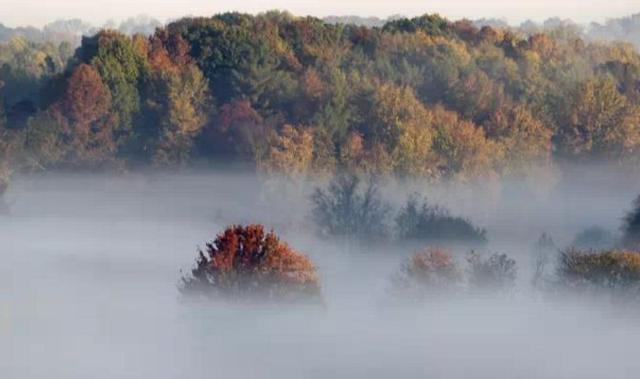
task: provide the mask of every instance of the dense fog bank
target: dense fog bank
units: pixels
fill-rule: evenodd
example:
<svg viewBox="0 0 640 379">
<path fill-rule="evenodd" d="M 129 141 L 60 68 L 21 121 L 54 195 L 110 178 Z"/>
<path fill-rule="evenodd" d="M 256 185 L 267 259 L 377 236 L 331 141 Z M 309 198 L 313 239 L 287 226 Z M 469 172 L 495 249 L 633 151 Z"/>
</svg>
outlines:
<svg viewBox="0 0 640 379">
<path fill-rule="evenodd" d="M 118 176 L 69 174 L 18 176 L 5 196 L 11 213 L 0 216 L 0 372 L 2 378 L 127 378 L 226 377 L 230 378 L 283 377 L 447 377 L 500 377 L 547 378 L 601 377 L 632 378 L 640 367 L 629 344 L 640 332 L 636 309 L 633 305 L 615 306 L 605 302 L 544 296 L 531 289 L 534 244 L 545 231 L 560 249 L 572 243 L 577 233 L 595 224 L 616 233 L 640 187 L 637 179 L 609 170 L 591 170 L 603 174 L 596 180 L 577 171 L 545 189 L 517 180 L 490 185 L 438 185 L 385 181 L 379 191 L 395 207 L 415 191 L 486 229 L 488 242 L 480 251 L 507 253 L 517 261 L 518 277 L 514 291 L 506 296 L 460 296 L 411 307 L 386 304 L 391 278 L 409 255 L 423 246 L 419 243 L 348 241 L 318 235 L 311 219 L 310 193 L 323 182 L 284 182 L 244 173 L 214 172 L 173 174 L 135 173 Z M 323 308 L 185 302 L 177 292 L 180 274 L 193 266 L 196 250 L 231 223 L 263 223 L 316 263 L 326 304 Z M 455 259 L 463 260 L 468 247 L 453 246 Z"/>
</svg>

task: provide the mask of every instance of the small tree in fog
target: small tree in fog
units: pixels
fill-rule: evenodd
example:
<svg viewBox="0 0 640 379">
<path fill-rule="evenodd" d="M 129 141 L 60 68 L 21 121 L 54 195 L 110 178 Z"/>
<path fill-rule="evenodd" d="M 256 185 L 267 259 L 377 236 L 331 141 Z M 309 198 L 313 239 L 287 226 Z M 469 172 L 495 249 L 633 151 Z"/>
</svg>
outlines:
<svg viewBox="0 0 640 379">
<path fill-rule="evenodd" d="M 468 271 L 468 284 L 471 290 L 479 289 L 481 290 L 504 291 L 509 290 L 514 287 L 517 273 L 516 262 L 505 254 L 494 254 L 486 259 L 473 251 L 467 255 Z"/>
<path fill-rule="evenodd" d="M 579 249 L 605 249 L 613 247 L 616 241 L 613 233 L 599 226 L 592 226 L 577 234 L 572 243 L 573 246 Z"/>
<path fill-rule="evenodd" d="M 444 249 L 432 247 L 413 255 L 402 267 L 399 273 L 392 278 L 392 284 L 391 291 L 394 296 L 401 299 L 416 300 L 423 300 L 428 297 L 440 295 L 458 289 L 462 279 L 462 274 L 450 252 Z"/>
<path fill-rule="evenodd" d="M 486 243 L 486 231 L 482 229 L 475 227 L 469 220 L 459 217 L 452 216 L 448 209 L 435 205 L 431 205 L 425 200 L 419 203 L 415 196 L 411 196 L 396 218 L 396 229 L 398 237 L 402 239 L 433 241 L 439 242 L 446 241 L 457 241 L 469 243 Z"/>
<path fill-rule="evenodd" d="M 546 278 L 547 268 L 551 260 L 552 254 L 558 250 L 552 238 L 548 234 L 543 232 L 542 234 L 533 246 L 534 262 L 534 269 L 532 281 L 534 287 L 540 286 Z"/>
<path fill-rule="evenodd" d="M 368 238 L 381 238 L 387 234 L 386 220 L 391 207 L 380 197 L 377 186 L 374 180 L 369 180 L 366 184 L 362 182 L 361 178 L 355 175 L 339 175 L 334 178 L 326 189 L 317 188 L 311 198 L 313 204 L 312 215 L 314 220 L 323 234 L 338 236 Z"/>
<path fill-rule="evenodd" d="M 280 240 L 273 232 L 265 233 L 262 225 L 249 225 L 247 226 L 230 226 L 212 242 L 207 243 L 205 251 L 199 250 L 196 264 L 190 274 L 182 277 L 179 289 L 184 296 L 233 299 L 292 301 L 321 301 L 321 294 L 318 276 L 312 262 L 305 256 L 299 253 Z"/>
<path fill-rule="evenodd" d="M 640 195 L 632 202 L 632 210 L 628 212 L 623 221 L 622 232 L 622 245 L 628 248 L 636 249 L 640 247 Z"/>
</svg>

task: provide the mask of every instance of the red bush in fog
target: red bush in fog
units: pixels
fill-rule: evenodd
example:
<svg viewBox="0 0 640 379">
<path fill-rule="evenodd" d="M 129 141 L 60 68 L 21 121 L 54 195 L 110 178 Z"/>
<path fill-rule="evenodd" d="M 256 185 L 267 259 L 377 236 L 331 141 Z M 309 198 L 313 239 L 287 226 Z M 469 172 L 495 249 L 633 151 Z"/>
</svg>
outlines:
<svg viewBox="0 0 640 379">
<path fill-rule="evenodd" d="M 462 278 L 462 274 L 450 252 L 444 249 L 432 247 L 415 254 L 404 264 L 399 274 L 393 278 L 392 287 L 392 291 L 398 296 L 418 299 L 422 299 L 429 296 L 444 293 L 455 289 L 460 285 Z"/>
<path fill-rule="evenodd" d="M 238 225 L 229 227 L 212 242 L 206 244 L 206 251 L 199 250 L 196 267 L 192 269 L 191 274 L 182 278 L 180 290 L 185 295 L 190 295 L 236 299 L 289 300 L 319 300 L 321 296 L 319 281 L 314 265 L 307 257 L 299 253 L 280 240 L 273 232 L 265 233 L 263 225 L 251 225 L 243 226 Z"/>
</svg>

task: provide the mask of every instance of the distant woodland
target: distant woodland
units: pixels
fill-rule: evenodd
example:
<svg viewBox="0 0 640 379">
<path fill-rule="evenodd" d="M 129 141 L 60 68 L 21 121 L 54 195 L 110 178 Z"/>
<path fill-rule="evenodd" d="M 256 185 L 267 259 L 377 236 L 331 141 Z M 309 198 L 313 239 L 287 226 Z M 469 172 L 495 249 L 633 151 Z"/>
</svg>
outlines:
<svg viewBox="0 0 640 379">
<path fill-rule="evenodd" d="M 138 167 L 180 167 L 201 164 L 242 163 L 262 171 L 295 174 L 347 171 L 372 174 L 466 180 L 473 177 L 521 174 L 535 167 L 560 166 L 565 163 L 603 161 L 621 165 L 638 164 L 640 149 L 640 15 L 589 26 L 588 31 L 563 20 L 509 27 L 497 21 L 450 21 L 437 15 L 364 21 L 356 18 L 322 20 L 273 11 L 255 16 L 230 12 L 206 18 L 184 18 L 164 26 L 150 19 L 97 30 L 80 22 L 60 22 L 41 29 L 0 27 L 0 176 L 7 177 L 11 172 L 62 169 L 126 169 Z"/>
</svg>

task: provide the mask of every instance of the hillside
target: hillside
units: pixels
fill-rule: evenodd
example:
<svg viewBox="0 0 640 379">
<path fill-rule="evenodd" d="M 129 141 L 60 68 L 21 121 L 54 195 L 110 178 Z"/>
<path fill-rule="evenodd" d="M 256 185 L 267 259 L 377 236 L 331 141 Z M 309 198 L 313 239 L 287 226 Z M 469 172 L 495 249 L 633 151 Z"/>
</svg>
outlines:
<svg viewBox="0 0 640 379">
<path fill-rule="evenodd" d="M 229 13 L 207 18 L 185 18 L 158 29 L 149 37 L 106 30 L 82 39 L 80 48 L 16 39 L 0 46 L 2 113 L 2 154 L 15 170 L 66 168 L 133 167 L 138 165 L 181 166 L 202 162 L 249 162 L 261 170 L 296 173 L 344 170 L 440 179 L 521 173 L 535 167 L 565 162 L 610 161 L 622 164 L 637 162 L 640 143 L 640 56 L 630 44 L 588 42 L 571 33 L 545 32 L 528 35 L 490 26 L 479 27 L 469 21 L 450 21 L 434 15 L 388 21 L 382 28 L 328 23 L 318 19 L 271 11 L 257 16 Z"/>
</svg>

